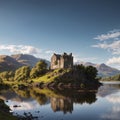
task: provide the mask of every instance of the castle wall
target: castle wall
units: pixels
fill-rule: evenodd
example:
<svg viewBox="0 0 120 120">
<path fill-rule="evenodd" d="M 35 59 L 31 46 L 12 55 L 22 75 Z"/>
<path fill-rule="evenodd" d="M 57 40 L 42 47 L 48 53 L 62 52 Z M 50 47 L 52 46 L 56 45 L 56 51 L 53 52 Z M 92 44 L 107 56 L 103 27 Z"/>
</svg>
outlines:
<svg viewBox="0 0 120 120">
<path fill-rule="evenodd" d="M 62 55 L 60 55 L 54 54 L 51 59 L 51 69 L 64 68 L 72 68 L 73 66 L 73 58 L 72 54 L 68 55 L 65 53 Z"/>
<path fill-rule="evenodd" d="M 64 68 L 64 59 L 65 58 L 61 57 L 60 62 L 60 68 Z"/>
<path fill-rule="evenodd" d="M 55 55 L 53 55 L 51 59 L 51 69 L 56 69 L 60 67 L 60 60 L 57 59 Z"/>
<path fill-rule="evenodd" d="M 71 56 L 64 56 L 64 68 L 72 68 L 73 66 L 73 57 Z"/>
</svg>

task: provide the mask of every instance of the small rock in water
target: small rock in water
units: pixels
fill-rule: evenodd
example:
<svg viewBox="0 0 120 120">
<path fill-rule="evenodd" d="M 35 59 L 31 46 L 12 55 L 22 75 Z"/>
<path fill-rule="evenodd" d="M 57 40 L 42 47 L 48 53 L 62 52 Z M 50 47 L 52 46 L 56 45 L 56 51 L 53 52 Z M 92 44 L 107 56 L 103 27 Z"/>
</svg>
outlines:
<svg viewBox="0 0 120 120">
<path fill-rule="evenodd" d="M 13 107 L 22 107 L 19 105 L 20 106 L 16 105 L 13 105 Z"/>
</svg>

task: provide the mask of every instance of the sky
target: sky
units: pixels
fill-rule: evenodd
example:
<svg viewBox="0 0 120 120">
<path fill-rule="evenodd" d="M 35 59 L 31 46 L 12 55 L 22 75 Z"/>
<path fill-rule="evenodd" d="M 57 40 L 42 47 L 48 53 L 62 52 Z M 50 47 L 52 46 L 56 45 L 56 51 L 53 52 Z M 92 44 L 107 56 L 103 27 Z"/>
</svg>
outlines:
<svg viewBox="0 0 120 120">
<path fill-rule="evenodd" d="M 83 61 L 84 62 L 90 62 L 99 64 L 104 63 L 110 66 L 115 68 L 120 69 L 120 0 L 0 0 L 0 54 L 4 54 L 8 55 L 21 53 L 25 54 L 29 54 L 33 55 L 37 57 L 44 58 L 50 60 L 51 56 L 54 52 L 61 54 L 64 52 L 70 53 L 72 52 L 74 57 L 74 61 L 77 62 Z"/>
</svg>

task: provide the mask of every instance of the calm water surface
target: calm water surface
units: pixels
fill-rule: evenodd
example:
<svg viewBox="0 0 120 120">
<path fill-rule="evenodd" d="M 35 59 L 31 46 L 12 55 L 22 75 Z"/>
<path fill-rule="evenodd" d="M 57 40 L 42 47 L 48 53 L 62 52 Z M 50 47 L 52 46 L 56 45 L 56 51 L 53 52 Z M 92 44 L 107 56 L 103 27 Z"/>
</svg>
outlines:
<svg viewBox="0 0 120 120">
<path fill-rule="evenodd" d="M 40 120 L 120 120 L 120 83 L 113 82 L 109 83 L 110 82 L 105 82 L 103 86 L 102 86 L 96 91 L 86 92 L 82 92 L 78 90 L 55 90 L 41 89 L 35 88 L 31 90 L 21 91 L 23 90 L 11 90 L 7 91 L 3 90 L 0 94 L 0 98 L 5 100 L 5 102 L 11 109 L 14 115 L 23 115 L 30 112 L 34 116 L 35 116 L 39 117 L 35 119 Z M 19 107 L 14 107 L 14 105 L 16 105 Z"/>
</svg>

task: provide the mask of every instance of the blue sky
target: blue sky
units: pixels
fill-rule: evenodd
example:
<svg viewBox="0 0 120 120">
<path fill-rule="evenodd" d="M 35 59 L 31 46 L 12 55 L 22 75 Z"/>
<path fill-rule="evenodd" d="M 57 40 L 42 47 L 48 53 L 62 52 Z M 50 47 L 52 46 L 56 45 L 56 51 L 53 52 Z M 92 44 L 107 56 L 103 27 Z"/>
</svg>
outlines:
<svg viewBox="0 0 120 120">
<path fill-rule="evenodd" d="M 87 61 L 95 63 L 105 63 L 116 68 L 120 69 L 120 13 L 120 0 L 0 0 L 0 54 L 8 54 L 8 55 L 20 53 L 29 54 L 35 55 L 35 56 L 44 58 L 49 59 L 53 52 L 60 53 L 66 52 L 68 53 L 72 52 L 74 56 L 74 61 L 83 61 L 87 62 Z"/>
</svg>

